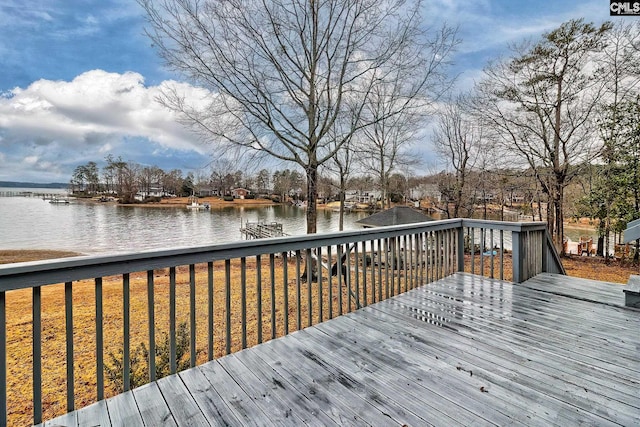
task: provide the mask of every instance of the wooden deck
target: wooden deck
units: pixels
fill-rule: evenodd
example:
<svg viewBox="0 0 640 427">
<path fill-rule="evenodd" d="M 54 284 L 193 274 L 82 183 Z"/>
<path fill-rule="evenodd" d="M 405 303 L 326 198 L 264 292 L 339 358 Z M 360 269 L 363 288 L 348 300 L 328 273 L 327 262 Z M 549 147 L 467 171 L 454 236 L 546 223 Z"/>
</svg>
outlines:
<svg viewBox="0 0 640 427">
<path fill-rule="evenodd" d="M 545 274 L 519 285 L 467 274 L 457 274 L 440 281 L 336 319 L 168 377 L 46 423 L 47 426 L 96 425 L 130 426 L 217 425 L 292 425 L 454 426 L 459 425 L 640 425 L 640 311 L 618 307 L 610 301 L 596 303 L 599 291 L 611 298 L 618 292 L 623 301 L 621 285 L 587 291 L 579 289 L 580 280 Z M 582 287 L 595 284 L 582 281 Z"/>
</svg>

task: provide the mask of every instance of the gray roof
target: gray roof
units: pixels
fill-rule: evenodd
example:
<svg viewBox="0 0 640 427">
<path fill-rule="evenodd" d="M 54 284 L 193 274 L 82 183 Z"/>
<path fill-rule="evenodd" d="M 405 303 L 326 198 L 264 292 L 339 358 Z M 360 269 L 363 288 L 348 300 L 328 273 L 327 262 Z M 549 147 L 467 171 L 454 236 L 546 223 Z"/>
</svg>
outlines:
<svg viewBox="0 0 640 427">
<path fill-rule="evenodd" d="M 357 221 L 355 222 L 366 227 L 375 227 L 393 225 L 398 225 L 416 223 L 431 221 L 434 219 L 408 206 L 397 206 L 386 210 L 379 212 Z"/>
<path fill-rule="evenodd" d="M 628 243 L 635 240 L 640 239 L 640 219 L 629 222 L 627 225 L 627 227 L 624 231 L 623 240 L 624 243 Z"/>
</svg>

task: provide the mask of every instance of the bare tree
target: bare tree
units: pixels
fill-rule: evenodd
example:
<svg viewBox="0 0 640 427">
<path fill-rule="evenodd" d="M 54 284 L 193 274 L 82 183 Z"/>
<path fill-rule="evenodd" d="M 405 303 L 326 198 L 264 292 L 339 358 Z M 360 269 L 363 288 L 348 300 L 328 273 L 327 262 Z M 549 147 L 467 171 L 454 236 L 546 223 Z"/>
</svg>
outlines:
<svg viewBox="0 0 640 427">
<path fill-rule="evenodd" d="M 613 27 L 607 38 L 608 44 L 599 56 L 598 61 L 606 71 L 605 83 L 607 92 L 599 111 L 599 129 L 603 144 L 601 155 L 602 168 L 599 168 L 592 187 L 586 197 L 587 204 L 591 207 L 584 214 L 599 219 L 597 255 L 609 257 L 609 240 L 612 227 L 618 216 L 618 212 L 614 209 L 616 198 L 619 193 L 620 180 L 616 155 L 623 140 L 625 110 L 629 102 L 634 103 L 639 92 L 640 80 L 640 24 L 622 22 Z"/>
<path fill-rule="evenodd" d="M 162 102 L 177 111 L 207 140 L 258 151 L 284 161 L 296 162 L 305 172 L 308 197 L 307 232 L 313 233 L 316 229 L 317 168 L 330 159 L 341 146 L 327 136 L 338 117 L 348 117 L 353 126 L 341 141 L 372 122 L 361 117 L 363 108 L 376 85 L 386 82 L 394 69 L 403 69 L 406 74 L 416 77 L 417 85 L 403 88 L 411 91 L 402 94 L 408 100 L 422 95 L 423 87 L 429 83 L 431 69 L 425 66 L 431 55 L 448 52 L 444 47 L 453 43 L 451 32 L 444 31 L 446 38 L 429 39 L 424 31 L 419 12 L 422 1 L 336 0 L 137 0 L 147 12 L 149 27 L 148 34 L 164 60 L 172 69 L 181 73 L 193 83 L 210 91 L 209 102 L 199 101 L 199 105 L 189 104 L 178 90 L 166 90 Z M 406 106 L 402 104 L 385 113 L 389 116 L 400 115 Z"/>
<path fill-rule="evenodd" d="M 348 130 L 352 125 L 349 123 L 344 124 L 340 121 L 336 121 L 331 132 L 335 144 L 339 146 L 330 160 L 324 164 L 324 167 L 331 175 L 336 177 L 337 184 L 335 186 L 338 192 L 339 202 L 339 231 L 343 231 L 344 225 L 345 202 L 347 185 L 357 166 L 356 161 L 356 156 L 353 146 L 353 136 L 345 140 L 340 136 L 349 132 Z"/>
<path fill-rule="evenodd" d="M 468 177 L 476 162 L 482 138 L 482 129 L 475 121 L 467 109 L 467 96 L 462 95 L 450 103 L 445 104 L 438 114 L 436 125 L 433 135 L 433 144 L 436 151 L 447 162 L 446 169 L 451 171 L 451 175 L 448 181 L 448 193 L 452 207 L 452 211 L 447 207 L 448 217 L 459 218 L 465 206 L 468 214 L 471 210 L 470 204 L 474 202 L 469 195 L 468 186 L 469 186 Z"/>
<path fill-rule="evenodd" d="M 452 52 L 456 45 L 455 30 L 443 29 L 431 43 L 428 56 L 420 59 L 428 77 L 426 81 L 421 75 L 415 76 L 413 68 L 398 67 L 388 70 L 386 81 L 373 87 L 370 95 L 365 102 L 361 119 L 371 124 L 362 128 L 357 149 L 360 160 L 366 169 L 377 172 L 378 185 L 382 196 L 383 209 L 389 202 L 389 177 L 400 168 L 415 165 L 415 157 L 407 151 L 423 134 L 424 125 L 433 104 L 450 87 L 452 80 L 442 73 Z M 405 94 L 417 91 L 422 95 L 409 98 Z M 407 51 L 406 56 L 415 54 Z M 394 113 L 401 110 L 402 114 Z"/>
<path fill-rule="evenodd" d="M 605 37 L 611 26 L 610 22 L 598 27 L 580 20 L 572 20 L 543 35 L 539 42 L 514 48 L 514 57 L 507 61 L 498 62 L 488 67 L 478 89 L 483 96 L 483 101 L 479 108 L 486 122 L 495 133 L 496 140 L 531 167 L 544 192 L 549 196 L 550 205 L 547 211 L 547 218 L 556 246 L 562 249 L 564 210 L 563 212 L 564 191 L 577 172 L 576 165 L 586 164 L 597 156 L 599 147 L 593 135 L 594 113 L 603 93 L 603 82 L 606 78 L 594 61 L 595 53 L 601 51 L 606 41 Z"/>
</svg>

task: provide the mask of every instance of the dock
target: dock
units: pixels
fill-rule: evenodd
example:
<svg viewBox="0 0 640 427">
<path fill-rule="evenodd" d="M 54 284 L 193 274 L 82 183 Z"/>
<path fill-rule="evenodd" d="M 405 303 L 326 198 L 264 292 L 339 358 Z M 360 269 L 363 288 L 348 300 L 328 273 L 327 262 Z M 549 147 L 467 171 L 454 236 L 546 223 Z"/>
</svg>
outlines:
<svg viewBox="0 0 640 427">
<path fill-rule="evenodd" d="M 240 232 L 245 240 L 287 236 L 287 234 L 283 232 L 283 227 L 282 223 L 274 222 L 267 223 L 262 221 L 257 222 L 249 222 L 241 223 Z"/>
<path fill-rule="evenodd" d="M 65 196 L 64 194 L 58 193 L 35 192 L 29 191 L 19 190 L 21 191 L 13 190 L 4 190 L 0 192 L 0 197 L 18 197 L 37 198 L 41 198 L 44 200 L 50 200 L 57 197 Z"/>
</svg>

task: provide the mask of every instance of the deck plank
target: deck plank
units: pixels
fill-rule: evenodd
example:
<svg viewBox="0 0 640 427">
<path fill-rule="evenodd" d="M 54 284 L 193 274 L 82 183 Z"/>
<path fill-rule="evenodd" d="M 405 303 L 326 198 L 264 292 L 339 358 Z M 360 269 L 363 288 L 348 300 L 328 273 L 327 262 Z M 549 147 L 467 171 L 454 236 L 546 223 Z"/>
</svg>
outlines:
<svg viewBox="0 0 640 427">
<path fill-rule="evenodd" d="M 106 400 L 108 410 L 111 422 L 111 426 L 116 427 L 143 427 L 144 425 L 141 415 L 134 398 L 133 392 L 129 391 L 118 395 Z"/>
<path fill-rule="evenodd" d="M 110 421 L 106 401 L 102 400 L 86 407 L 77 412 L 78 427 L 93 427 L 99 425 L 101 426 L 110 424 Z"/>
<path fill-rule="evenodd" d="M 380 360 L 384 359 L 381 354 L 393 359 L 403 356 L 406 362 L 399 375 L 407 375 L 415 379 L 418 385 L 442 396 L 440 400 L 447 400 L 478 414 L 477 418 L 497 421 L 504 416 L 508 416 L 510 421 L 501 420 L 500 424 L 518 424 L 533 425 L 537 423 L 548 425 L 534 410 L 535 406 L 528 402 L 524 403 L 514 397 L 513 390 L 507 390 L 494 382 L 491 388 L 491 393 L 484 393 L 482 389 L 488 389 L 488 385 L 481 372 L 477 372 L 464 365 L 456 358 L 448 358 L 437 352 L 424 353 L 418 344 L 409 337 L 405 338 L 393 328 L 387 329 L 383 325 L 369 324 L 360 312 L 358 318 L 346 317 L 352 322 L 352 326 L 336 322 L 332 327 L 337 335 L 354 328 L 358 331 L 360 340 L 371 339 L 370 353 Z M 385 323 L 393 324 L 399 320 L 389 316 Z M 447 388 L 441 385 L 447 383 Z M 484 408 L 479 405 L 484 404 Z"/>
<path fill-rule="evenodd" d="M 472 298 L 459 294 L 444 295 L 431 289 L 421 289 L 405 295 L 402 301 L 406 303 L 410 302 L 415 306 L 414 311 L 423 316 L 427 313 L 444 316 L 452 309 L 458 314 L 449 318 L 448 322 L 457 325 L 461 332 L 465 331 L 470 335 L 490 335 L 490 339 L 527 340 L 535 347 L 542 346 L 548 351 L 554 354 L 564 354 L 568 361 L 578 358 L 590 366 L 603 368 L 608 372 L 613 371 L 622 378 L 637 371 L 640 367 L 640 354 L 624 349 L 628 343 L 633 346 L 635 334 L 630 331 L 618 332 L 605 339 L 607 326 L 603 324 L 598 325 L 585 320 L 575 321 L 570 315 L 558 322 L 545 323 L 540 307 L 535 308 L 531 316 L 510 315 L 509 322 L 470 308 L 469 302 L 474 302 Z M 611 323 L 627 323 L 635 320 L 636 315 L 632 312 L 624 313 L 626 317 L 616 316 L 613 311 L 608 318 Z M 456 320 L 464 314 L 465 318 L 473 318 L 474 322 L 461 322 Z M 602 340 L 592 340 L 591 336 L 603 336 Z M 475 300 L 476 305 L 480 306 L 488 302 Z M 602 348 L 608 348 L 610 353 L 604 354 Z M 423 294 L 413 301 L 413 295 Z M 517 299 L 522 300 L 522 296 L 518 294 Z M 443 303 L 449 304 L 443 309 Z M 544 335 L 544 341 L 539 339 Z M 450 302 L 453 298 L 458 301 Z"/>
<path fill-rule="evenodd" d="M 241 352 L 237 354 L 238 360 L 244 364 L 247 368 L 254 372 L 261 381 L 265 390 L 271 390 L 279 397 L 283 404 L 287 405 L 291 408 L 292 412 L 297 413 L 302 420 L 304 424 L 311 426 L 338 426 L 338 422 L 328 415 L 322 407 L 320 402 L 313 400 L 302 394 L 290 383 L 288 379 L 273 369 L 253 352 Z"/>
<path fill-rule="evenodd" d="M 331 328 L 325 331 L 316 328 L 304 331 L 326 349 L 325 354 L 330 354 L 334 362 L 349 370 L 378 381 L 370 385 L 379 393 L 388 396 L 393 404 L 403 408 L 414 416 L 422 419 L 419 424 L 429 423 L 435 425 L 466 425 L 483 418 L 477 413 L 473 413 L 462 405 L 454 419 L 448 415 L 452 405 L 460 405 L 460 401 L 448 399 L 442 394 L 436 393 L 424 386 L 426 382 L 433 381 L 430 377 L 431 371 L 421 377 L 412 372 L 410 376 L 403 374 L 409 364 L 406 355 L 398 353 L 392 358 L 385 354 L 375 353 L 375 349 L 361 344 L 364 340 L 359 331 L 352 334 L 340 333 L 337 329 Z M 383 337 L 379 342 L 371 345 L 382 345 Z"/>
<path fill-rule="evenodd" d="M 178 374 L 187 386 L 196 403 L 207 419 L 214 425 L 242 425 L 240 421 L 207 379 L 200 369 L 188 369 Z"/>
<path fill-rule="evenodd" d="M 71 425 L 96 417 L 115 425 L 153 425 L 208 425 L 252 426 L 291 425 L 434 425 L 438 426 L 487 425 L 563 426 L 568 425 L 640 425 L 640 337 L 640 311 L 621 307 L 622 287 L 545 274 L 518 285 L 464 273 L 457 274 L 337 318 L 179 373 L 66 416 Z"/>
<path fill-rule="evenodd" d="M 276 425 L 303 425 L 302 414 L 295 413 L 292 408 L 288 406 L 277 389 L 265 386 L 252 370 L 248 369 L 238 358 L 236 354 L 232 354 L 219 360 L 220 364 L 238 384 L 257 406 L 263 410 Z"/>
<path fill-rule="evenodd" d="M 290 339 L 276 339 L 263 344 L 258 355 L 268 362 L 280 372 L 284 373 L 301 393 L 323 402 L 323 404 L 329 407 L 325 412 L 329 412 L 344 425 L 358 426 L 363 425 L 381 425 L 389 420 L 369 402 L 352 392 L 348 388 L 341 386 L 338 379 L 328 371 L 320 370 L 308 359 L 298 352 L 300 347 L 293 344 Z M 291 363 L 291 356 L 295 356 L 295 363 Z M 290 355 L 289 359 L 285 359 L 282 355 Z"/>
<path fill-rule="evenodd" d="M 151 425 L 176 426 L 176 422 L 173 418 L 166 401 L 163 397 L 157 382 L 153 382 L 136 388 L 132 390 L 133 395 L 140 412 L 141 417 L 147 425 Z"/>
<path fill-rule="evenodd" d="M 403 391 L 397 387 L 392 387 L 382 379 L 366 371 L 364 367 L 352 363 L 346 358 L 341 358 L 334 354 L 325 347 L 308 338 L 308 332 L 303 331 L 295 336 L 299 343 L 300 354 L 312 362 L 314 375 L 319 379 L 328 376 L 337 379 L 338 383 L 335 387 L 342 387 L 369 403 L 373 408 L 382 415 L 381 420 L 384 425 L 390 424 L 397 425 L 433 425 L 426 417 L 420 417 L 406 407 L 409 405 L 403 405 L 403 399 L 398 399 L 398 393 Z M 420 412 L 427 413 L 426 407 Z"/>
<path fill-rule="evenodd" d="M 494 341 L 496 347 L 488 346 L 474 340 L 459 336 L 454 339 L 448 334 L 443 335 L 434 330 L 421 330 L 419 320 L 415 320 L 415 330 L 411 335 L 412 341 L 406 341 L 426 355 L 438 358 L 465 372 L 473 372 L 473 376 L 488 381 L 484 388 L 492 395 L 496 384 L 506 390 L 514 406 L 520 401 L 531 407 L 536 406 L 545 409 L 536 413 L 534 417 L 545 419 L 550 423 L 556 425 L 570 425 L 577 422 L 583 422 L 589 424 L 606 425 L 606 422 L 598 417 L 591 416 L 589 411 L 594 410 L 588 401 L 584 403 L 570 393 L 583 392 L 587 396 L 587 391 L 571 384 L 550 380 L 541 372 L 530 369 L 526 363 L 515 363 L 507 357 L 503 359 L 493 351 L 504 343 L 498 341 Z M 399 320 L 411 324 L 411 320 L 407 317 Z M 391 310 L 388 315 L 394 317 L 398 314 Z M 609 412 L 609 406 L 601 407 L 599 407 Z"/>
<path fill-rule="evenodd" d="M 41 425 L 48 427 L 72 427 L 77 426 L 77 412 L 72 412 L 61 416 L 57 418 L 46 422 Z"/>
<path fill-rule="evenodd" d="M 579 299 L 591 302 L 615 306 L 624 307 L 624 285 L 616 283 L 577 278 L 563 275 L 548 273 L 542 273 L 522 283 L 522 285 L 529 288 L 560 295 L 568 296 L 575 299 Z"/>
<path fill-rule="evenodd" d="M 248 394 L 244 391 L 220 364 L 218 360 L 203 364 L 199 367 L 195 368 L 200 370 L 207 379 L 218 394 L 227 404 L 230 409 L 243 426 L 276 426 L 267 413 L 263 412 L 252 400 Z"/>
<path fill-rule="evenodd" d="M 158 386 L 164 398 L 167 403 L 172 416 L 175 419 L 178 426 L 210 426 L 196 402 L 178 375 L 171 375 L 157 381 Z"/>
</svg>

